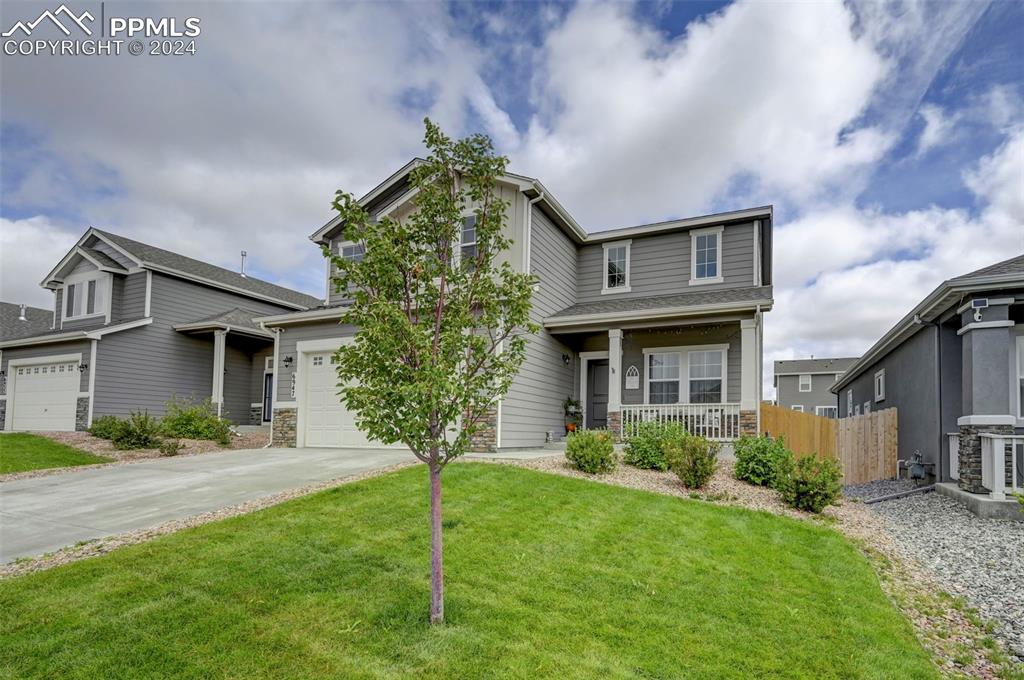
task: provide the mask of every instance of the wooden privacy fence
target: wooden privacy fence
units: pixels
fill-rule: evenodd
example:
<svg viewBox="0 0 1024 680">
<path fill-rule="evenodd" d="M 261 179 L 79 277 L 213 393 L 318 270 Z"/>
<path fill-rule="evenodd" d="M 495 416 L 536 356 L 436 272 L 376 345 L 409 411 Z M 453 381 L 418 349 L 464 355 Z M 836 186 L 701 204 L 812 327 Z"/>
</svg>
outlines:
<svg viewBox="0 0 1024 680">
<path fill-rule="evenodd" d="M 761 432 L 769 434 L 774 437 L 783 436 L 787 445 L 798 457 L 813 454 L 820 458 L 830 457 L 837 458 L 836 447 L 836 420 L 768 404 L 761 404 Z"/>
<path fill-rule="evenodd" d="M 776 436 L 783 436 L 788 447 L 798 456 L 813 454 L 820 458 L 833 457 L 841 464 L 844 484 L 857 484 L 896 477 L 898 461 L 898 425 L 897 410 L 893 408 L 837 420 L 791 410 L 768 404 L 761 404 L 761 432 Z"/>
<path fill-rule="evenodd" d="M 898 462 L 898 426 L 897 409 L 891 408 L 865 415 L 849 417 L 838 421 L 837 441 L 838 457 L 843 470 L 845 484 L 856 484 L 896 477 Z"/>
</svg>

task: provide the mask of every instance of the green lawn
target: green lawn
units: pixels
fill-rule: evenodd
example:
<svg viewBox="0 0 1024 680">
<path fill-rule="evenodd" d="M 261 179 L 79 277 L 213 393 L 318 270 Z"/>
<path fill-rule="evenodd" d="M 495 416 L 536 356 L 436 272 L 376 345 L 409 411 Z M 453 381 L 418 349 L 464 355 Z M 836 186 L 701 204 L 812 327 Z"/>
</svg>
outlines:
<svg viewBox="0 0 1024 680">
<path fill-rule="evenodd" d="M 111 459 L 92 454 L 64 445 L 41 436 L 23 433 L 0 434 L 0 474 L 5 474 L 39 469 L 85 465 L 107 462 Z"/>
<path fill-rule="evenodd" d="M 827 529 L 783 518 L 496 465 L 458 464 L 445 471 L 447 570 L 446 626 L 428 627 L 428 541 L 426 472 L 423 465 L 313 495 L 252 514 L 202 526 L 61 568 L 0 583 L 0 675 L 23 677 L 290 677 L 557 678 L 638 677 L 928 678 L 937 676 L 906 620 L 887 602 L 868 563 L 843 537 Z"/>
</svg>

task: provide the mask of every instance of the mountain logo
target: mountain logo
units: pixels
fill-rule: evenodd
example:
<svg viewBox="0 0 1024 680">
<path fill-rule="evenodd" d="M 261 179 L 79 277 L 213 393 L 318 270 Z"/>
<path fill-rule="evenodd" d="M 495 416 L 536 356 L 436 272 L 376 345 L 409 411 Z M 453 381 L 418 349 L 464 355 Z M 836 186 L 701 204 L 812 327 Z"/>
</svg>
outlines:
<svg viewBox="0 0 1024 680">
<path fill-rule="evenodd" d="M 92 31 L 83 21 L 87 19 L 90 23 L 96 19 L 90 12 L 86 11 L 79 15 L 75 15 L 65 4 L 61 4 L 59 8 L 54 11 L 46 10 L 33 21 L 29 22 L 18 21 L 8 30 L 2 33 L 2 37 L 10 37 L 18 31 L 22 32 L 26 37 L 31 35 L 33 30 L 47 19 L 68 37 L 72 33 L 59 17 L 63 14 L 64 20 L 84 31 L 88 35 L 92 36 Z"/>
</svg>

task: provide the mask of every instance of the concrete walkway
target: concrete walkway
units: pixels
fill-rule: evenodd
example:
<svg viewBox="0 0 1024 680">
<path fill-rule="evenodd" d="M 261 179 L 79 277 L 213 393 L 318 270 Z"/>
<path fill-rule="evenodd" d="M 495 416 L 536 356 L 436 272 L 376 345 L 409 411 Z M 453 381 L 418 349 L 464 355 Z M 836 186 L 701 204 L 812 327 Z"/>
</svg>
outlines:
<svg viewBox="0 0 1024 680">
<path fill-rule="evenodd" d="M 72 471 L 60 474 L 0 483 L 0 563 L 6 563 L 19 557 L 36 556 L 83 541 L 146 528 L 326 480 L 351 475 L 413 459 L 408 450 L 338 449 L 264 449 L 244 450 L 178 458 L 153 459 L 125 465 Z"/>
</svg>

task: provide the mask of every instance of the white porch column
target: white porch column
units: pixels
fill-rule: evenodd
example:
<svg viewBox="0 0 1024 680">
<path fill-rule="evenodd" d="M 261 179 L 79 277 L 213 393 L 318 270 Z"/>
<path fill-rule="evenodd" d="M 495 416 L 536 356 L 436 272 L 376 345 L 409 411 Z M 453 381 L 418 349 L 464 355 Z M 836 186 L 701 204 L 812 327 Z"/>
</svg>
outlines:
<svg viewBox="0 0 1024 680">
<path fill-rule="evenodd" d="M 621 375 L 622 339 L 622 331 L 618 329 L 609 329 L 609 365 L 608 398 L 607 409 L 609 413 L 619 413 L 621 406 L 621 393 L 622 379 Z"/>
<path fill-rule="evenodd" d="M 217 415 L 220 416 L 222 412 L 223 398 L 223 384 L 225 360 L 225 343 L 227 330 L 214 330 L 214 354 L 213 369 L 212 400 L 216 405 Z"/>
<path fill-rule="evenodd" d="M 758 409 L 760 398 L 760 377 L 758 373 L 758 357 L 760 353 L 757 323 L 756 319 L 746 319 L 740 321 L 741 331 L 741 383 L 740 406 L 741 410 L 752 411 Z"/>
</svg>

